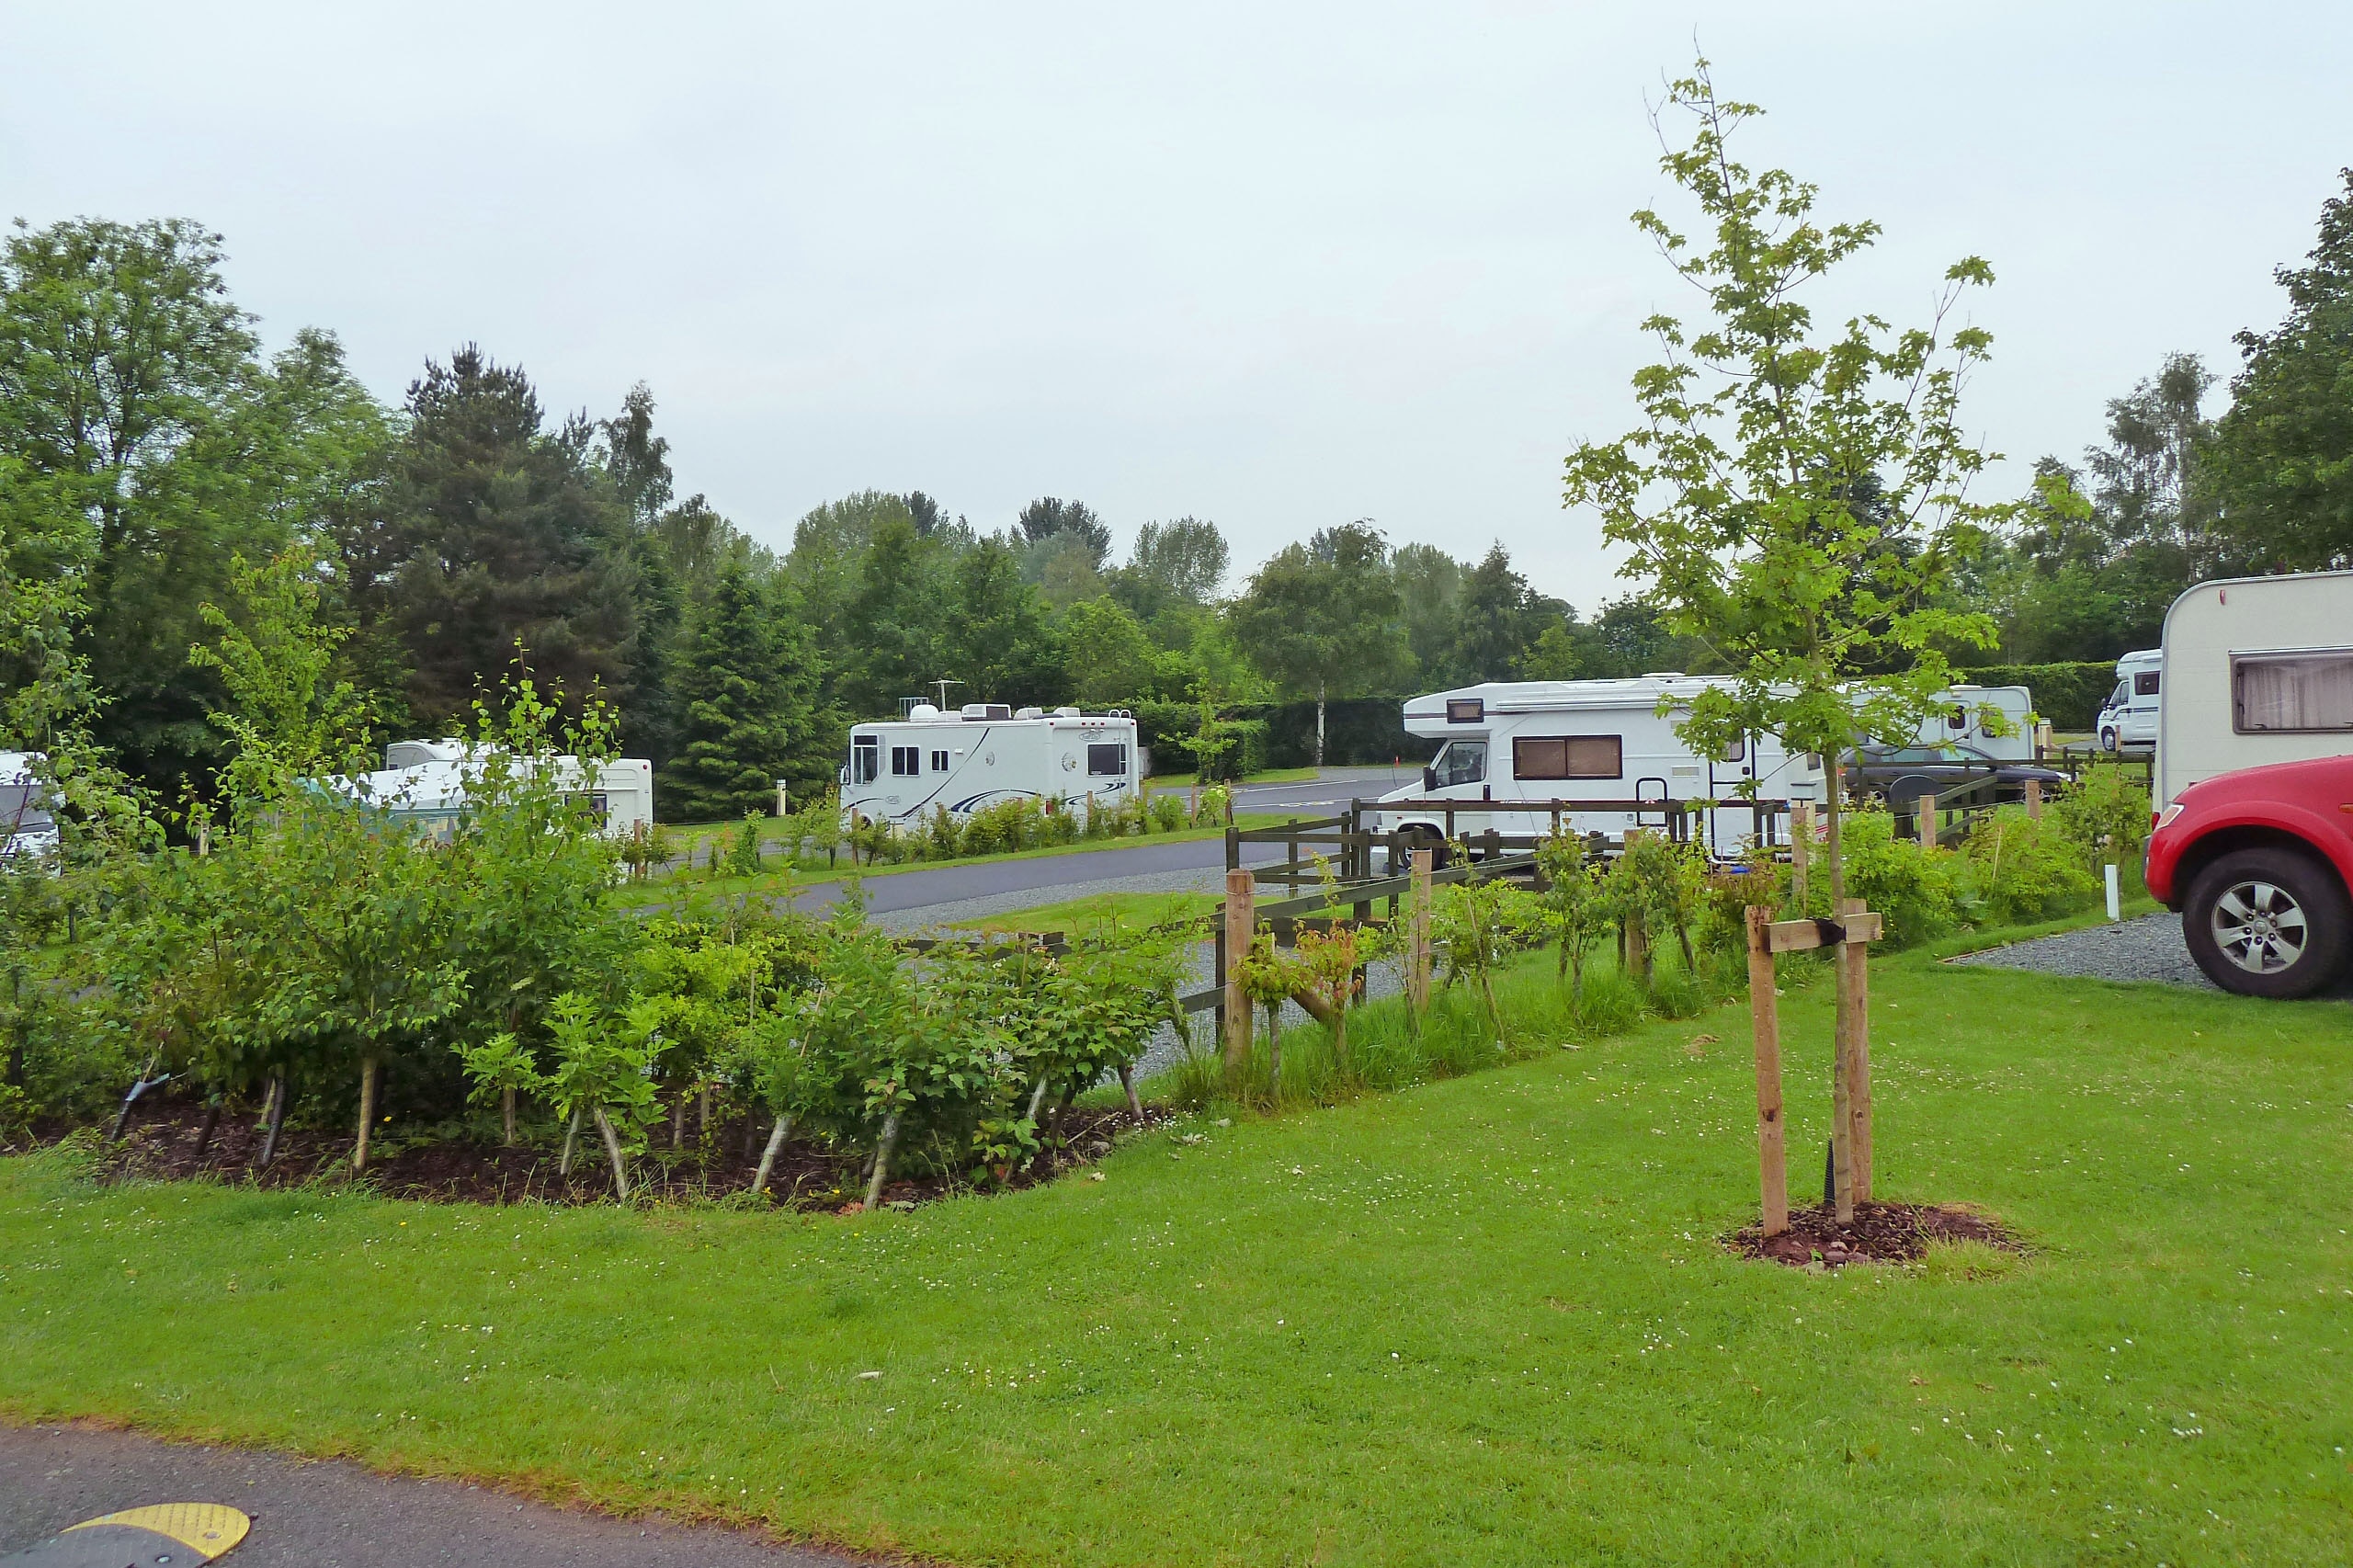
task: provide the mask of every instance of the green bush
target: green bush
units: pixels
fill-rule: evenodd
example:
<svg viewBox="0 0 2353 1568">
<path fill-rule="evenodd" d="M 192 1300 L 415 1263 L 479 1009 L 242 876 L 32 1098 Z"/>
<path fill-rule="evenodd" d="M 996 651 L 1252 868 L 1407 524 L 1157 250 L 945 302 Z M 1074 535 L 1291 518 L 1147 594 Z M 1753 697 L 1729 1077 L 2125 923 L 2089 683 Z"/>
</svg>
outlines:
<svg viewBox="0 0 2353 1568">
<path fill-rule="evenodd" d="M 2086 865 L 2137 863 L 2152 825 L 2150 792 L 2116 764 L 2104 764 L 2089 768 L 2075 784 L 2063 790 L 2049 806 L 2048 816 Z"/>
<path fill-rule="evenodd" d="M 1882 809 L 1850 809 L 1841 816 L 1846 892 L 1882 915 L 1886 947 L 1907 947 L 1946 935 L 1964 926 L 1967 892 L 1959 857 L 1941 851 L 1925 851 L 1914 838 L 1895 833 L 1893 817 Z M 1816 875 L 1809 891 L 1825 906 L 1816 913 L 1827 914 L 1827 876 Z"/>
<path fill-rule="evenodd" d="M 2022 807 L 2010 806 L 1983 816 L 1973 824 L 1962 850 L 1983 913 L 1997 924 L 2027 924 L 2057 918 L 2087 906 L 2099 896 L 2099 886 L 2084 864 L 2080 849 L 2050 820 L 2029 819 Z"/>
</svg>

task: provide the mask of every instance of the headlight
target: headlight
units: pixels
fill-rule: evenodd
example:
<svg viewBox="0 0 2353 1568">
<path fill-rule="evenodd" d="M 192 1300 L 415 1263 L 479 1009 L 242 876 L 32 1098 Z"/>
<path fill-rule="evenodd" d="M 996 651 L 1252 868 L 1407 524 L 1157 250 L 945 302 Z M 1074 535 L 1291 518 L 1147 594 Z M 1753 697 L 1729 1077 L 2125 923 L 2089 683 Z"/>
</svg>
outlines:
<svg viewBox="0 0 2353 1568">
<path fill-rule="evenodd" d="M 2178 817 L 2184 809 L 2182 802 L 2177 801 L 2167 805 L 2154 817 L 2154 829 L 2162 830 Z"/>
</svg>

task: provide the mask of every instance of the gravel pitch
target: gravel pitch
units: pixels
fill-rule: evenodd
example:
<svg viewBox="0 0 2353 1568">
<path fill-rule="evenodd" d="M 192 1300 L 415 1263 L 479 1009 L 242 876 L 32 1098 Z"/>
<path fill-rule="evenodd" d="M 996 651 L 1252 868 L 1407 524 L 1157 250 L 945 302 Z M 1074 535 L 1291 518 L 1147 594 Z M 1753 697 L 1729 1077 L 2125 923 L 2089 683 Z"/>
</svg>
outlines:
<svg viewBox="0 0 2353 1568">
<path fill-rule="evenodd" d="M 2192 960 L 2182 937 L 2179 915 L 2164 912 L 2118 923 L 2090 926 L 1958 957 L 1951 962 L 2018 969 L 2064 976 L 2170 983 L 2207 990 L 2218 990 Z"/>
</svg>

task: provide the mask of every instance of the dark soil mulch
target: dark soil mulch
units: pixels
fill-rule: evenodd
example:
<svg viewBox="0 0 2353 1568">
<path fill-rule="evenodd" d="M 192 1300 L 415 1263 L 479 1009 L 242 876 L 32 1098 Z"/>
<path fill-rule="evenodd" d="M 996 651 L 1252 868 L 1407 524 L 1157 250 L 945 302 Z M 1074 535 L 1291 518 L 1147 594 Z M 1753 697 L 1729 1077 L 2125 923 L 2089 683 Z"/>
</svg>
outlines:
<svg viewBox="0 0 2353 1568">
<path fill-rule="evenodd" d="M 1932 1241 L 1974 1241 L 2006 1251 L 2023 1251 L 2019 1244 L 1997 1221 L 1972 1210 L 1958 1206 L 1865 1203 L 1857 1206 L 1853 1225 L 1838 1226 L 1830 1207 L 1791 1210 L 1789 1229 L 1768 1239 L 1754 1225 L 1727 1239 L 1727 1244 L 1739 1254 L 1802 1267 L 1818 1264 L 1830 1269 L 1857 1262 L 1901 1263 L 1919 1259 Z"/>
<path fill-rule="evenodd" d="M 353 1136 L 287 1122 L 269 1167 L 255 1169 L 262 1140 L 256 1108 L 222 1116 L 205 1153 L 196 1153 L 205 1108 L 194 1100 L 160 1096 L 137 1105 L 121 1142 L 105 1150 L 101 1179 L 215 1179 L 275 1188 L 348 1176 Z M 523 1146 L 506 1149 L 491 1141 L 405 1139 L 395 1125 L 378 1137 L 364 1180 L 384 1197 L 436 1201 L 586 1203 L 609 1200 L 613 1187 L 600 1142 L 585 1128 L 569 1180 L 558 1175 L 562 1138 L 533 1129 Z M 684 1148 L 672 1150 L 666 1123 L 651 1130 L 652 1150 L 631 1163 L 631 1195 L 657 1202 L 713 1201 L 747 1190 L 770 1129 L 742 1116 L 714 1121 L 706 1137 L 688 1115 Z M 863 1198 L 862 1153 L 795 1137 L 780 1151 L 770 1177 L 769 1199 L 781 1208 L 838 1210 Z M 1169 1119 L 1149 1107 L 1141 1121 L 1129 1111 L 1074 1108 L 1063 1113 L 1044 1154 L 998 1186 L 1010 1189 L 1036 1186 L 1098 1160 L 1120 1138 Z M 892 1180 L 884 1189 L 883 1203 L 902 1208 L 973 1189 L 968 1175 L 961 1171 Z"/>
</svg>

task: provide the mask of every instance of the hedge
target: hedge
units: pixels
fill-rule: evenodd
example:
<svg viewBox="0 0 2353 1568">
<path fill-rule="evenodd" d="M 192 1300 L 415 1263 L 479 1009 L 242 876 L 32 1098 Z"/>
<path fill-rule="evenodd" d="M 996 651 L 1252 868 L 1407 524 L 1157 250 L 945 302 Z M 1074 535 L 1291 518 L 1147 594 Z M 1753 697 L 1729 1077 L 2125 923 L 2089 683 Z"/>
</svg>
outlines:
<svg viewBox="0 0 2353 1568">
<path fill-rule="evenodd" d="M 2029 687 L 2036 712 L 2060 731 L 2090 732 L 2117 679 L 2114 660 L 1984 666 L 1957 672 L 1959 678 L 1984 687 L 2022 686 Z"/>
</svg>

